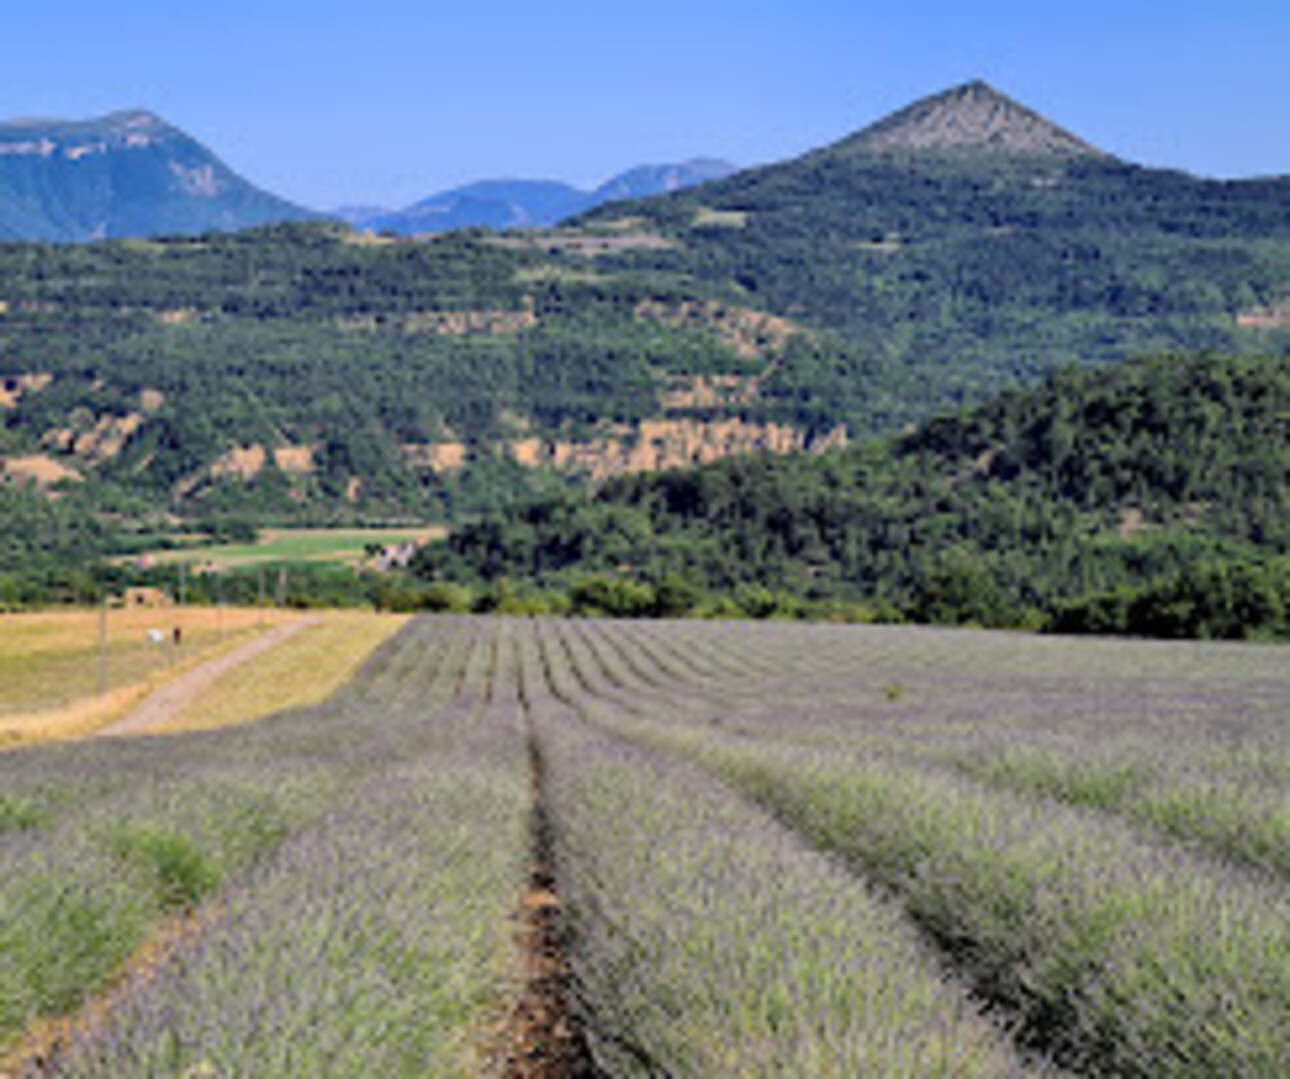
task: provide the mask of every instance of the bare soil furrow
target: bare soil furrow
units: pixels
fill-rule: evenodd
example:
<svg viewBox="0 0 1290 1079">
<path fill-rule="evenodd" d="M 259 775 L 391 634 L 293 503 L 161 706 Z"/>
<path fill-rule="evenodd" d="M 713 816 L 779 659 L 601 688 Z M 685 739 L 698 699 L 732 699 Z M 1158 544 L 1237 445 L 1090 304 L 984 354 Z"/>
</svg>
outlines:
<svg viewBox="0 0 1290 1079">
<path fill-rule="evenodd" d="M 506 1079 L 582 1079 L 599 1075 L 573 1006 L 573 977 L 563 933 L 563 906 L 555 874 L 553 846 L 544 798 L 544 768 L 522 679 L 518 685 L 527 731 L 533 815 L 532 831 L 533 861 L 518 913 L 521 989 L 492 1055 L 499 1063 L 499 1072 Z"/>
</svg>

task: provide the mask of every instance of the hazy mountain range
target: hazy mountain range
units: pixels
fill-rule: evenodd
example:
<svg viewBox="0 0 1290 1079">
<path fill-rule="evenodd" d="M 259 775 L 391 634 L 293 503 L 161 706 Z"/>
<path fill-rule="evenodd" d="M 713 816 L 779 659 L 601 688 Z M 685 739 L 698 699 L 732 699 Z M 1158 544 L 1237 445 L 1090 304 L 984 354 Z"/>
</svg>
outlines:
<svg viewBox="0 0 1290 1079">
<path fill-rule="evenodd" d="M 0 125 L 0 239 L 59 242 L 235 230 L 270 223 L 333 215 L 361 229 L 407 234 L 440 232 L 467 227 L 507 228 L 548 226 L 612 200 L 657 195 L 729 175 L 735 168 L 723 162 L 700 159 L 679 164 L 641 166 L 620 174 L 590 192 L 556 181 L 528 180 L 484 181 L 432 195 L 399 212 L 379 207 L 349 207 L 324 215 L 264 192 L 231 170 L 207 147 L 148 111 L 131 110 L 88 121 L 21 120 Z"/>
<path fill-rule="evenodd" d="M 650 197 L 676 191 L 726 177 L 737 169 L 725 161 L 697 159 L 677 164 L 640 166 L 619 174 L 589 192 L 563 182 L 542 180 L 485 180 L 435 194 L 399 212 L 354 207 L 336 214 L 357 228 L 408 235 L 443 232 L 458 228 L 483 227 L 495 229 L 548 227 L 612 201 Z"/>
</svg>

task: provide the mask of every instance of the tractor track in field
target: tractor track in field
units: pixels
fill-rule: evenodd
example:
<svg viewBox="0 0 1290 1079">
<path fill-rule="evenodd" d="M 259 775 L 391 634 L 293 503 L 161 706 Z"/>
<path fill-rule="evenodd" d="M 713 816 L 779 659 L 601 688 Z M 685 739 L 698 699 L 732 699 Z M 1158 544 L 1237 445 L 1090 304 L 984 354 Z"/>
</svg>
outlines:
<svg viewBox="0 0 1290 1079">
<path fill-rule="evenodd" d="M 563 904 L 559 893 L 554 861 L 554 844 L 546 806 L 544 765 L 521 664 L 518 692 L 526 733 L 532 812 L 531 838 L 532 860 L 517 919 L 520 974 L 519 994 L 490 1055 L 503 1079 L 595 1079 L 603 1074 L 596 1066 L 574 1004 L 574 976 L 567 952 Z"/>
<path fill-rule="evenodd" d="M 590 1079 L 599 1075 L 572 1007 L 571 969 L 566 955 L 561 927 L 562 905 L 551 870 L 540 858 L 531 868 L 521 907 L 518 935 L 523 983 L 518 1001 L 513 1006 L 497 1055 L 501 1058 L 500 1073 L 505 1079 Z"/>
</svg>

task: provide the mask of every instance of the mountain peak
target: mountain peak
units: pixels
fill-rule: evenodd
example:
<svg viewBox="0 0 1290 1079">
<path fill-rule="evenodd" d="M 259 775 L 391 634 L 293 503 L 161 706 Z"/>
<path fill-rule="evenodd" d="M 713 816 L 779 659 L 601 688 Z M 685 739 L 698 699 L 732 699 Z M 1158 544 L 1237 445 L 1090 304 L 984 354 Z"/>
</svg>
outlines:
<svg viewBox="0 0 1290 1079">
<path fill-rule="evenodd" d="M 922 152 L 981 153 L 1011 156 L 1065 157 L 1104 156 L 1103 152 L 993 88 L 983 80 L 975 80 L 917 101 L 853 136 L 837 148 L 857 152 Z"/>
<path fill-rule="evenodd" d="M 161 128 L 170 126 L 156 114 L 147 109 L 139 108 L 131 108 L 111 113 L 102 119 L 102 124 L 134 129 Z"/>
<path fill-rule="evenodd" d="M 77 140 L 132 135 L 157 135 L 173 130 L 164 120 L 152 112 L 141 108 L 133 108 L 113 112 L 93 119 L 62 119 L 30 117 L 0 121 L 0 137 L 27 138 L 34 132 L 56 140 Z"/>
</svg>

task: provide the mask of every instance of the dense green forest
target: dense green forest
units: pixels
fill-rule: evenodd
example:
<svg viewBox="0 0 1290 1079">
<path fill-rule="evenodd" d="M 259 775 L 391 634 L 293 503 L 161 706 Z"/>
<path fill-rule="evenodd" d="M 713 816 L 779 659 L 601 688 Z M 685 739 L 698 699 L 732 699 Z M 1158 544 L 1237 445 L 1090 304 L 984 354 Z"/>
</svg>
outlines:
<svg viewBox="0 0 1290 1079">
<path fill-rule="evenodd" d="M 732 285 L 745 300 L 832 331 L 857 347 L 867 378 L 847 369 L 815 370 L 796 385 L 799 406 L 859 426 L 917 421 L 951 404 L 977 401 L 1067 364 L 1103 363 L 1161 351 L 1245 350 L 1252 341 L 1236 327 L 1236 316 L 1280 297 L 1290 283 L 1290 179 L 1219 182 L 1097 158 L 1078 160 L 922 154 L 904 155 L 847 152 L 845 144 L 784 165 L 746 172 L 690 192 L 596 211 L 588 222 L 630 214 L 678 241 L 675 250 L 632 253 L 621 264 L 687 274 L 694 280 Z M 786 368 L 777 376 L 784 383 L 798 379 L 798 372 Z"/>
<path fill-rule="evenodd" d="M 912 113 L 959 134 L 982 116 L 1012 116 L 1011 142 L 911 150 L 892 142 L 907 114 L 801 158 L 660 198 L 612 203 L 556 230 L 451 233 L 430 239 L 358 234 L 331 222 L 299 222 L 246 231 L 68 245 L 0 243 L 0 580 L 6 603 L 81 595 L 125 571 L 84 569 L 178 529 L 224 531 L 271 523 L 466 521 L 450 545 L 425 556 L 416 581 L 315 582 L 298 596 L 344 594 L 395 606 L 512 607 L 533 603 L 637 613 L 809 613 L 1220 635 L 1281 631 L 1286 603 L 1286 357 L 1290 355 L 1290 178 L 1223 182 L 1134 166 L 1081 144 L 976 84 L 921 104 Z M 820 458 L 762 456 L 652 477 L 630 473 L 765 446 L 835 447 L 844 437 L 854 448 Z"/>
<path fill-rule="evenodd" d="M 100 563 L 118 536 L 94 515 L 85 513 L 26 489 L 0 482 L 0 599 L 0 610 L 29 603 L 70 602 L 92 594 L 90 569 Z"/>
<path fill-rule="evenodd" d="M 1176 636 L 1280 636 L 1290 630 L 1290 361 L 1281 358 L 1168 356 L 1126 363 L 1108 372 L 1060 371 L 1039 387 L 928 422 L 908 434 L 817 457 L 764 455 L 723 461 L 706 468 L 616 479 L 590 494 L 570 489 L 458 527 L 447 542 L 425 549 L 407 576 L 293 567 L 283 599 L 292 604 L 369 604 L 398 609 L 604 612 L 629 616 L 730 615 L 900 620 Z M 0 554 L 0 606 L 87 600 L 132 583 L 154 583 L 175 590 L 177 567 L 146 571 L 104 559 L 158 539 L 29 489 L 0 485 L 0 515 L 6 522 Z M 261 585 L 253 571 L 189 578 L 188 599 L 254 602 Z"/>
<path fill-rule="evenodd" d="M 0 244 L 0 378 L 49 377 L 1 414 L 0 454 L 51 453 L 94 479 L 77 497 L 113 511 L 140 495 L 158 509 L 207 516 L 247 514 L 309 520 L 407 515 L 443 517 L 488 508 L 517 490 L 533 490 L 534 477 L 508 465 L 497 441 L 534 433 L 575 439 L 606 423 L 630 423 L 659 414 L 659 389 L 671 375 L 760 371 L 766 361 L 748 360 L 702 329 L 640 319 L 639 304 L 678 305 L 696 293 L 650 275 L 565 280 L 539 254 L 503 249 L 481 234 L 456 234 L 430 243 L 362 244 L 337 225 L 303 225 L 195 239 L 66 247 Z M 307 473 L 291 476 L 271 463 L 254 478 L 218 478 L 210 470 L 233 447 L 308 445 L 313 456 Z M 454 476 L 414 467 L 403 447 L 453 440 L 469 446 L 467 467 Z M 94 453 L 94 432 L 130 423 L 110 452 Z"/>
<path fill-rule="evenodd" d="M 1009 392 L 987 405 L 931 421 L 909 435 L 815 458 L 802 455 L 728 460 L 699 470 L 617 479 L 590 496 L 565 495 L 462 527 L 444 543 L 425 549 L 413 569 L 424 580 L 557 593 L 572 606 L 628 614 L 737 611 L 760 616 L 801 613 L 1173 635 L 1237 636 L 1286 633 L 1290 608 L 1290 361 L 1278 358 L 1168 356 L 1124 364 L 1104 374 L 1063 369 L 1037 389 Z"/>
<path fill-rule="evenodd" d="M 876 152 L 859 136 L 798 159 L 660 198 L 606 205 L 569 227 L 547 232 L 459 232 L 429 240 L 359 236 L 331 223 L 280 225 L 234 234 L 65 246 L 0 244 L 0 434 L 0 455 L 48 454 L 85 477 L 73 497 L 94 511 L 136 514 L 139 503 L 187 518 L 303 521 L 471 516 L 562 482 L 550 469 L 513 467 L 515 439 L 586 446 L 601 436 L 641 441 L 640 423 L 659 418 L 786 425 L 806 445 L 844 427 L 853 442 L 902 430 L 949 409 L 983 401 L 1071 364 L 1096 368 L 1160 352 L 1290 353 L 1290 329 L 1242 327 L 1239 317 L 1280 303 L 1290 289 L 1290 179 L 1214 181 L 1131 165 L 1102 155 Z M 686 399 L 675 391 L 707 375 L 740 376 L 739 393 Z M 415 449 L 448 442 L 462 448 L 450 467 L 431 466 Z M 256 468 L 228 467 L 229 455 L 254 446 L 265 454 Z"/>
</svg>

